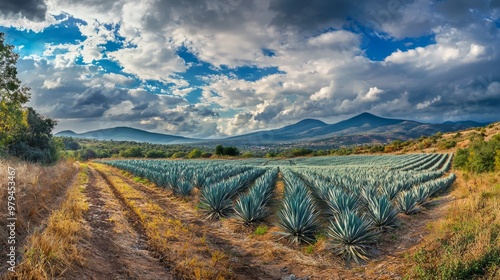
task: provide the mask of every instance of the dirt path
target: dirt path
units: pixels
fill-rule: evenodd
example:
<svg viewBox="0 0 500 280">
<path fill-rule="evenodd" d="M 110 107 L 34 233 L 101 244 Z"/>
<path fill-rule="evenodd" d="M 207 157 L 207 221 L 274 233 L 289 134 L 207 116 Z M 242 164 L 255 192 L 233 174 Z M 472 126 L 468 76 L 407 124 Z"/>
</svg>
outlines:
<svg viewBox="0 0 500 280">
<path fill-rule="evenodd" d="M 147 250 L 144 235 L 138 227 L 133 225 L 134 221 L 119 200 L 114 195 L 109 185 L 97 171 L 89 166 L 89 182 L 85 190 L 89 203 L 89 209 L 85 215 L 86 225 L 91 235 L 81 245 L 86 255 L 87 262 L 85 266 L 77 270 L 73 275 L 64 275 L 70 279 L 173 279 L 167 268 L 160 263 L 158 259 L 153 258 Z"/>
</svg>

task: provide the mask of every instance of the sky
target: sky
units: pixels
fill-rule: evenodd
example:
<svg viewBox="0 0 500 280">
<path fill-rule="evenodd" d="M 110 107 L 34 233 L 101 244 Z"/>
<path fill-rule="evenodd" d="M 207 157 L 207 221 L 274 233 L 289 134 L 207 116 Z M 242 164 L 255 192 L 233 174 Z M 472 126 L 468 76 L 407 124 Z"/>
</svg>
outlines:
<svg viewBox="0 0 500 280">
<path fill-rule="evenodd" d="M 332 123 L 367 111 L 380 116 L 430 122 L 473 120 L 482 122 L 500 120 L 500 0 L 368 0 L 358 4 L 348 0 L 168 0 L 30 0 L 2 1 L 0 5 L 0 31 L 20 55 L 18 62 L 19 77 L 31 90 L 31 100 L 27 105 L 59 122 L 55 131 L 70 130 L 81 132 L 118 126 L 127 126 L 156 132 L 202 138 L 215 138 L 280 127 L 309 117 Z"/>
</svg>

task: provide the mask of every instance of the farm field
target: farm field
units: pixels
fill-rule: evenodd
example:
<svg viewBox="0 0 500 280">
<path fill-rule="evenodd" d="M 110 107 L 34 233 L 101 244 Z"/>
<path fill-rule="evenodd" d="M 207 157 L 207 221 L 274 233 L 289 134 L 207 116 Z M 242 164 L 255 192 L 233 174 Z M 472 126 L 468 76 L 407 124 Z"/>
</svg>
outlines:
<svg viewBox="0 0 500 280">
<path fill-rule="evenodd" d="M 411 154 L 399 155 L 300 158 L 270 161 L 259 159 L 223 161 L 204 160 L 177 161 L 153 160 L 117 160 L 105 161 L 90 164 L 105 179 L 142 228 L 149 250 L 166 264 L 174 277 L 197 278 L 278 279 L 291 274 L 323 280 L 323 273 L 333 273 L 332 279 L 339 277 L 356 278 L 356 269 L 414 244 L 416 240 L 408 237 L 415 230 L 414 226 L 422 223 L 429 218 L 420 212 L 428 212 L 440 202 L 436 198 L 455 181 L 455 175 L 448 172 L 453 154 Z M 318 267 L 327 269 L 319 273 Z"/>
</svg>

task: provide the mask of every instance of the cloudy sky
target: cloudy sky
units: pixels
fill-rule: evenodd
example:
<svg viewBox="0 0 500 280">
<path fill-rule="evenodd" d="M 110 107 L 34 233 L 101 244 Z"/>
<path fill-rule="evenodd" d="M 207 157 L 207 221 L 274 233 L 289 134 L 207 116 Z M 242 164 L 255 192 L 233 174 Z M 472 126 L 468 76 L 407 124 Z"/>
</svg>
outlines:
<svg viewBox="0 0 500 280">
<path fill-rule="evenodd" d="M 28 105 L 59 121 L 56 131 L 68 129 L 78 132 L 124 125 L 152 131 L 198 137 L 219 137 L 287 125 L 305 118 L 315 118 L 331 123 L 367 111 L 381 116 L 411 119 L 426 122 L 441 122 L 447 120 L 462 120 L 491 121 L 500 119 L 500 0 L 368 0 L 359 5 L 347 0 L 256 0 L 120 0 L 112 1 L 90 0 L 19 0 L 15 1 L 0 1 L 0 30 L 21 56 L 18 62 L 19 75 L 23 82 L 31 87 L 32 97 Z"/>
</svg>

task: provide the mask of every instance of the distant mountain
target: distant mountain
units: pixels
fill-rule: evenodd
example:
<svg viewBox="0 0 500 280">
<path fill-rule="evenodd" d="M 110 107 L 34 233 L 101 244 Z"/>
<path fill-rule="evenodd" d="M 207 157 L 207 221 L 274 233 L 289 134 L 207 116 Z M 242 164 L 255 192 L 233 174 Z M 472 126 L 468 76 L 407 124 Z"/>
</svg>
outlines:
<svg viewBox="0 0 500 280">
<path fill-rule="evenodd" d="M 157 144 L 170 144 L 191 143 L 199 140 L 180 136 L 169 135 L 165 134 L 149 132 L 143 130 L 127 127 L 114 127 L 116 128 L 101 129 L 78 134 L 70 130 L 61 131 L 54 136 L 65 136 L 69 137 L 90 139 L 105 140 L 147 142 Z"/>
<path fill-rule="evenodd" d="M 328 143 L 328 145 L 334 145 L 338 144 L 343 145 L 375 143 L 386 143 L 397 139 L 404 140 L 432 135 L 439 131 L 445 132 L 485 125 L 471 121 L 457 122 L 448 122 L 441 124 L 427 124 L 408 120 L 384 118 L 366 112 L 348 119 L 332 124 L 327 124 L 321 121 L 312 119 L 306 119 L 294 124 L 277 129 L 256 132 L 227 138 L 221 142 L 233 144 L 262 145 L 284 143 Z"/>
<path fill-rule="evenodd" d="M 384 118 L 368 113 L 363 113 L 351 118 L 330 125 L 317 119 L 305 119 L 294 124 L 275 129 L 255 132 L 216 140 L 204 139 L 196 139 L 158 133 L 154 133 L 128 127 L 119 127 L 97 130 L 79 134 L 69 130 L 61 131 L 55 135 L 60 136 L 104 140 L 147 142 L 158 144 L 170 144 L 193 143 L 214 145 L 221 143 L 225 145 L 247 145 L 254 146 L 277 145 L 289 145 L 344 146 L 356 144 L 386 143 L 397 139 L 406 140 L 432 135 L 438 132 L 445 132 L 454 131 L 486 125 L 471 121 L 452 122 L 448 121 L 441 124 L 430 124 L 407 120 Z"/>
</svg>

